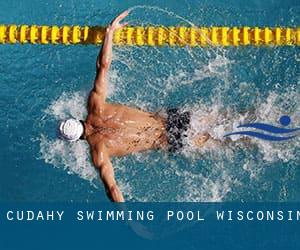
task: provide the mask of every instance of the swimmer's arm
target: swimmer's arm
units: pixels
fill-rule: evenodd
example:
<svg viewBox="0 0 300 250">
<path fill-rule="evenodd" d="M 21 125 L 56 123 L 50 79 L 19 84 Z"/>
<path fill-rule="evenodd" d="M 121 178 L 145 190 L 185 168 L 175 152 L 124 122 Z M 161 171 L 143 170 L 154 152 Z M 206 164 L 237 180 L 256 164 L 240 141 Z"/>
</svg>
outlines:
<svg viewBox="0 0 300 250">
<path fill-rule="evenodd" d="M 107 94 L 107 77 L 112 60 L 112 48 L 114 32 L 118 29 L 125 27 L 128 23 L 119 23 L 128 15 L 129 11 L 125 11 L 113 20 L 111 24 L 107 27 L 104 41 L 96 62 L 96 76 L 94 86 L 94 91 L 105 99 Z"/>
<path fill-rule="evenodd" d="M 114 175 L 114 171 L 108 154 L 105 146 L 102 144 L 101 146 L 95 149 L 92 155 L 94 164 L 95 166 L 99 171 L 100 177 L 105 187 L 107 195 L 111 201 L 116 202 L 124 202 L 124 199 L 122 194 L 116 182 Z"/>
</svg>

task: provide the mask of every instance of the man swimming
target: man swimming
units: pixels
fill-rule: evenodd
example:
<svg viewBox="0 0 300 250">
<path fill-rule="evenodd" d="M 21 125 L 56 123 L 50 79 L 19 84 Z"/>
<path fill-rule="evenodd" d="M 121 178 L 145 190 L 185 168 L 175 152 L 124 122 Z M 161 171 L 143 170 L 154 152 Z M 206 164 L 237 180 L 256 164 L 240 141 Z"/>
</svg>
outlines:
<svg viewBox="0 0 300 250">
<path fill-rule="evenodd" d="M 88 114 L 85 121 L 80 121 L 72 118 L 61 122 L 59 125 L 59 135 L 62 139 L 73 142 L 82 139 L 87 140 L 90 146 L 92 160 L 94 165 L 99 172 L 109 198 L 113 201 L 120 202 L 124 201 L 123 195 L 117 185 L 114 175 L 114 170 L 110 160 L 111 157 L 115 157 L 124 156 L 132 153 L 154 149 L 168 150 L 171 152 L 179 151 L 183 146 L 183 140 L 190 123 L 190 112 L 181 112 L 177 109 L 169 109 L 167 112 L 167 119 L 156 114 L 143 111 L 123 105 L 108 103 L 106 102 L 107 90 L 107 78 L 112 59 L 112 45 L 114 32 L 118 29 L 125 27 L 128 23 L 120 23 L 130 12 L 125 11 L 113 20 L 107 28 L 102 48 L 97 58 L 96 65 L 96 77 L 94 82 L 94 86 L 89 95 L 88 102 Z M 204 144 L 209 138 L 209 134 L 202 134 L 195 137 L 194 141 L 195 145 L 200 146 Z"/>
</svg>

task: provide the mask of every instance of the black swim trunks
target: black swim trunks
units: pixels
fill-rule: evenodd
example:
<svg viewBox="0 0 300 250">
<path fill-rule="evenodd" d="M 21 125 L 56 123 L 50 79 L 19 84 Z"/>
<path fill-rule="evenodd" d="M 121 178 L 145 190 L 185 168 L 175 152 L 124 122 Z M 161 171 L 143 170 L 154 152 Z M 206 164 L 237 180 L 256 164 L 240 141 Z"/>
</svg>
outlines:
<svg viewBox="0 0 300 250">
<path fill-rule="evenodd" d="M 190 127 L 190 123 L 191 117 L 190 112 L 180 112 L 178 108 L 175 108 L 167 110 L 168 115 L 166 129 L 167 127 L 168 136 L 169 152 L 174 152 L 178 151 L 183 148 L 183 140 L 185 136 L 186 138 L 186 132 Z"/>
</svg>

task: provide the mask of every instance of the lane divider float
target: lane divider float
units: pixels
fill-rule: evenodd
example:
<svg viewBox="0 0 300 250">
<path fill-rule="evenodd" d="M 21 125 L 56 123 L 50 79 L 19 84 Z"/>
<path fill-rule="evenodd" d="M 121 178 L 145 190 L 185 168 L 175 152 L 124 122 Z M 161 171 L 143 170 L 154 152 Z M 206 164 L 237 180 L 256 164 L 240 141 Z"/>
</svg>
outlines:
<svg viewBox="0 0 300 250">
<path fill-rule="evenodd" d="M 182 26 L 176 27 L 170 26 L 166 27 L 162 26 L 150 26 L 146 27 L 138 26 L 133 27 L 126 27 L 115 32 L 114 37 L 114 44 L 118 45 L 139 46 L 188 46 L 192 47 L 219 46 L 245 46 L 249 45 L 256 46 L 300 46 L 300 27 L 206 27 L 186 27 Z M 18 43 L 23 44 L 61 44 L 65 45 L 90 44 L 102 44 L 104 37 L 106 28 L 98 26 L 58 26 L 16 25 L 0 25 L 0 44 L 14 44 Z"/>
</svg>

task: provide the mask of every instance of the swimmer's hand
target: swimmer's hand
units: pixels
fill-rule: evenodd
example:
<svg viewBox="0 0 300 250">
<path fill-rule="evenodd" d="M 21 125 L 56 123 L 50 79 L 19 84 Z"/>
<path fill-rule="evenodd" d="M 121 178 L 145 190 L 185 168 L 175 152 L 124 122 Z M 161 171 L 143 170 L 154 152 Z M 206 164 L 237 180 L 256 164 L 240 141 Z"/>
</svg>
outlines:
<svg viewBox="0 0 300 250">
<path fill-rule="evenodd" d="M 107 32 L 115 32 L 115 31 L 124 27 L 129 24 L 127 23 L 129 22 L 121 23 L 120 23 L 124 18 L 128 16 L 129 12 L 127 9 L 126 11 L 125 11 L 115 18 L 107 28 Z"/>
</svg>

